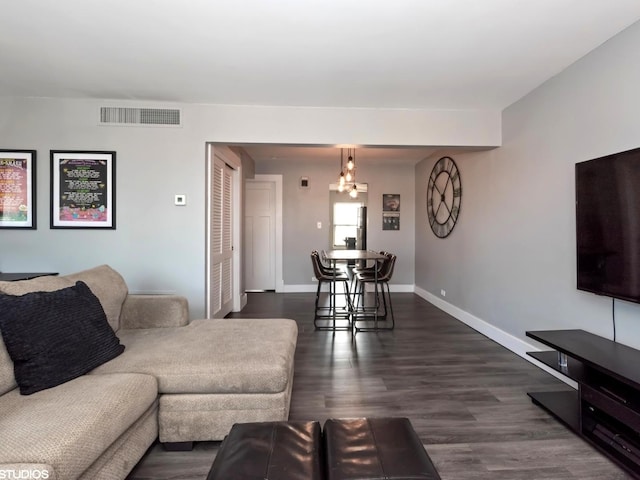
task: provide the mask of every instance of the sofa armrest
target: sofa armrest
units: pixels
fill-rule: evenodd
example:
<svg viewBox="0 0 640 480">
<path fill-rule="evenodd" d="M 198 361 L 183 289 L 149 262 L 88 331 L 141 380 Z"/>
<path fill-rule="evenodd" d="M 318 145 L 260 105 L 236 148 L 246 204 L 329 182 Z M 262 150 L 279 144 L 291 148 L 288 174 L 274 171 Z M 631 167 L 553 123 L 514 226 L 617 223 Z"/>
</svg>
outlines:
<svg viewBox="0 0 640 480">
<path fill-rule="evenodd" d="M 185 297 L 177 295 L 134 295 L 130 294 L 126 297 L 121 311 L 120 324 L 120 329 L 135 329 L 165 327 L 178 327 L 187 325 L 189 321 L 188 301 Z"/>
</svg>

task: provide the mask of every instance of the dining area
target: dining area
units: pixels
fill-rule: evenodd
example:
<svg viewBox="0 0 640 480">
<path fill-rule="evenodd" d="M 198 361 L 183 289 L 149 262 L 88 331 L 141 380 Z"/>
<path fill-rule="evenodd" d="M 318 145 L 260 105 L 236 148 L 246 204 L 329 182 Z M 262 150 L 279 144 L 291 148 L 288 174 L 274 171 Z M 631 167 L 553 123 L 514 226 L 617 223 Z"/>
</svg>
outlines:
<svg viewBox="0 0 640 480">
<path fill-rule="evenodd" d="M 336 249 L 334 250 L 313 250 L 310 255 L 314 276 L 317 281 L 315 301 L 314 324 L 315 329 L 321 331 L 349 331 L 353 334 L 361 332 L 372 332 L 391 331 L 396 327 L 389 284 L 392 278 L 397 256 L 391 252 L 383 251 L 347 249 Z"/>
</svg>

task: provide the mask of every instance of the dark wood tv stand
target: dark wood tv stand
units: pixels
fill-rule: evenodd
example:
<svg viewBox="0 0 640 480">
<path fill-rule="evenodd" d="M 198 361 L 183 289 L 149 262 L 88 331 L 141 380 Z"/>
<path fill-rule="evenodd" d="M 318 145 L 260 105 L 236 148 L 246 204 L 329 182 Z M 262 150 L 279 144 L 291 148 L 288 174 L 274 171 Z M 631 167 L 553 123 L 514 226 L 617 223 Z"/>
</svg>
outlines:
<svg viewBox="0 0 640 480">
<path fill-rule="evenodd" d="M 578 391 L 535 392 L 528 393 L 534 403 L 542 407 L 633 476 L 640 479 L 640 351 L 582 330 L 557 330 L 553 331 L 526 331 L 527 336 L 554 349 L 550 351 L 526 352 L 533 358 L 574 380 L 578 383 Z M 559 365 L 559 352 L 568 356 L 567 367 Z"/>
</svg>

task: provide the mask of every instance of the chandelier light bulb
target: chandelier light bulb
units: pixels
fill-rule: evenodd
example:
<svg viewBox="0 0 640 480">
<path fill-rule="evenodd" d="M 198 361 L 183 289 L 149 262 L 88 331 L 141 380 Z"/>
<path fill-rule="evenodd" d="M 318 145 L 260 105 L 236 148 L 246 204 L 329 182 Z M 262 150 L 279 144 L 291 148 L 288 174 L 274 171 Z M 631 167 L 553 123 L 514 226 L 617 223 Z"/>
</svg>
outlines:
<svg viewBox="0 0 640 480">
<path fill-rule="evenodd" d="M 347 149 L 341 148 L 340 153 L 340 172 L 338 186 L 338 192 L 348 192 L 352 198 L 357 198 L 357 189 L 355 185 L 355 148 L 349 148 Z M 345 149 L 347 156 L 347 163 L 344 162 Z"/>
<path fill-rule="evenodd" d="M 348 170 L 353 170 L 354 166 L 353 157 L 351 156 L 349 156 L 347 166 Z"/>
</svg>

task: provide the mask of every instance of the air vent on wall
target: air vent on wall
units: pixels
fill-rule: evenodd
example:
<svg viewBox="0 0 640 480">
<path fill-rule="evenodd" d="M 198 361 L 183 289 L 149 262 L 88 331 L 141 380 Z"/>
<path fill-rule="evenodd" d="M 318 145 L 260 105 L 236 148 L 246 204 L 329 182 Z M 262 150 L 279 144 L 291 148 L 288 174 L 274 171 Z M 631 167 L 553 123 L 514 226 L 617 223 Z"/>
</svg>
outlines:
<svg viewBox="0 0 640 480">
<path fill-rule="evenodd" d="M 144 126 L 172 126 L 174 127 L 181 126 L 181 109 L 147 108 L 110 107 L 100 107 L 100 125 Z"/>
</svg>

